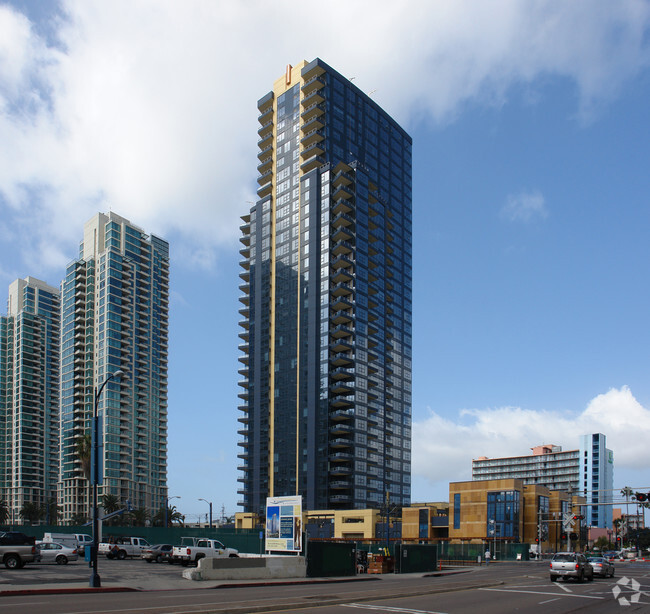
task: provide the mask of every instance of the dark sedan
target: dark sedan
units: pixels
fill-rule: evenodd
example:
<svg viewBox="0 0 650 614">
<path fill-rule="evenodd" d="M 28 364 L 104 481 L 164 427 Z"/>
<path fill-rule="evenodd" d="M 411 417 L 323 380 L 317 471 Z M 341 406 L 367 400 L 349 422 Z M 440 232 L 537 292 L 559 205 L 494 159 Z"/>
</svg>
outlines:
<svg viewBox="0 0 650 614">
<path fill-rule="evenodd" d="M 615 568 L 613 563 L 606 558 L 602 557 L 589 557 L 588 560 L 591 564 L 593 569 L 594 575 L 606 578 L 609 577 L 614 577 L 615 573 Z"/>
<path fill-rule="evenodd" d="M 154 561 L 158 563 L 166 562 L 170 562 L 173 548 L 172 544 L 157 544 L 143 550 L 141 557 L 149 563 Z"/>
</svg>

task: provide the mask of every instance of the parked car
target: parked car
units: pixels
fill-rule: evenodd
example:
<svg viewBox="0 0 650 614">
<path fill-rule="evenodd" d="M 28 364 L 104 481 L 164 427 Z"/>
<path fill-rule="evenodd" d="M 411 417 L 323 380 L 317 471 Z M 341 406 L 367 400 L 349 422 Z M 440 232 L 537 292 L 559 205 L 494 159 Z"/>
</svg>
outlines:
<svg viewBox="0 0 650 614">
<path fill-rule="evenodd" d="M 13 543 L 3 543 L 0 539 L 0 559 L 7 569 L 20 569 L 27 563 L 40 561 L 40 554 L 37 547 L 34 543 L 22 543 L 17 544 Z"/>
<path fill-rule="evenodd" d="M 93 544 L 92 536 L 88 534 L 64 533 L 57 533 L 45 532 L 42 542 L 53 542 L 67 547 L 76 548 L 77 552 L 80 556 L 83 556 L 85 552 L 85 546 Z"/>
<path fill-rule="evenodd" d="M 613 563 L 606 558 L 602 557 L 589 557 L 588 560 L 592 567 L 594 575 L 596 575 L 607 578 L 608 577 L 614 577 L 615 573 L 615 568 Z"/>
<path fill-rule="evenodd" d="M 235 549 L 226 547 L 222 542 L 213 539 L 190 537 L 182 537 L 180 546 L 175 546 L 173 550 L 173 561 L 185 566 L 191 563 L 198 564 L 199 560 L 206 557 L 215 558 L 231 558 L 238 557 L 240 553 Z"/>
<path fill-rule="evenodd" d="M 550 579 L 553 583 L 559 578 L 573 578 L 581 583 L 585 578 L 589 581 L 593 581 L 594 575 L 594 569 L 584 555 L 579 553 L 564 552 L 554 554 L 550 564 Z"/>
<path fill-rule="evenodd" d="M 38 542 L 37 547 L 40 552 L 41 562 L 48 563 L 52 563 L 54 562 L 60 565 L 65 565 L 70 561 L 74 561 L 78 560 L 78 556 L 77 547 L 72 547 L 62 544 L 54 542 Z"/>
<path fill-rule="evenodd" d="M 169 544 L 157 544 L 142 550 L 142 559 L 150 563 L 154 561 L 158 563 L 166 562 L 170 562 L 172 558 L 173 545 Z"/>
<path fill-rule="evenodd" d="M 105 542 L 100 542 L 98 549 L 98 555 L 107 555 L 107 558 L 116 558 L 122 561 L 128 557 L 136 557 L 140 558 L 143 550 L 152 546 L 144 539 L 139 537 L 120 536 Z"/>
<path fill-rule="evenodd" d="M 9 531 L 0 533 L 0 545 L 34 545 L 36 540 L 34 536 L 29 536 L 21 532 Z"/>
</svg>

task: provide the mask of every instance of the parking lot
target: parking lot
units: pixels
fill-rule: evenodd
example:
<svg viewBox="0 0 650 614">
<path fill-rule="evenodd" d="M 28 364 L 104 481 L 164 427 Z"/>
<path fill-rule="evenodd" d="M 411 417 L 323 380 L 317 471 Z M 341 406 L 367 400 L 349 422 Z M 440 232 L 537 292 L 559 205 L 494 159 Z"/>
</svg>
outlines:
<svg viewBox="0 0 650 614">
<path fill-rule="evenodd" d="M 136 589 L 150 590 L 176 588 L 188 588 L 193 586 L 193 582 L 182 577 L 183 566 L 177 565 L 148 563 L 140 559 L 111 560 L 101 556 L 98 560 L 98 570 L 103 586 L 124 586 Z M 0 592 L 12 586 L 18 588 L 64 585 L 88 585 L 91 571 L 88 563 L 82 559 L 65 565 L 34 563 L 27 564 L 23 569 L 14 570 L 0 569 Z"/>
</svg>

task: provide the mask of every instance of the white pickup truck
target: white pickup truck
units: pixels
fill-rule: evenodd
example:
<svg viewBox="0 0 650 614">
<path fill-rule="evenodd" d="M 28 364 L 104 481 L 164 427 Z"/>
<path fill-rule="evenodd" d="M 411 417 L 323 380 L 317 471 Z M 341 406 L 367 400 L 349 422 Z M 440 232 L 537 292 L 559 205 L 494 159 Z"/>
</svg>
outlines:
<svg viewBox="0 0 650 614">
<path fill-rule="evenodd" d="M 205 538 L 182 537 L 180 546 L 174 546 L 172 554 L 172 562 L 180 562 L 184 567 L 191 563 L 196 563 L 203 558 L 216 558 L 239 557 L 238 550 L 231 548 L 227 548 L 224 544 L 217 540 Z"/>
<path fill-rule="evenodd" d="M 128 557 L 141 557 L 142 551 L 147 548 L 151 547 L 149 543 L 144 539 L 140 537 L 127 537 L 121 536 L 110 542 L 100 542 L 98 550 L 98 554 L 107 556 L 107 558 L 116 558 L 122 561 Z"/>
</svg>

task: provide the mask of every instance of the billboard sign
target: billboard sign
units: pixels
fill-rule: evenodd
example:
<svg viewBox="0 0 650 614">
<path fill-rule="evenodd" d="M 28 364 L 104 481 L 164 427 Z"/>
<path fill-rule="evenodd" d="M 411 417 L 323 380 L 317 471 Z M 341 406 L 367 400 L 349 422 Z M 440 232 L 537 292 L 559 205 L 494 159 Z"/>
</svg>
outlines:
<svg viewBox="0 0 650 614">
<path fill-rule="evenodd" d="M 302 496 L 287 496 L 283 497 L 268 497 L 266 505 L 266 542 L 265 549 L 269 551 L 290 552 L 300 552 L 302 548 L 301 538 L 302 530 Z"/>
</svg>

